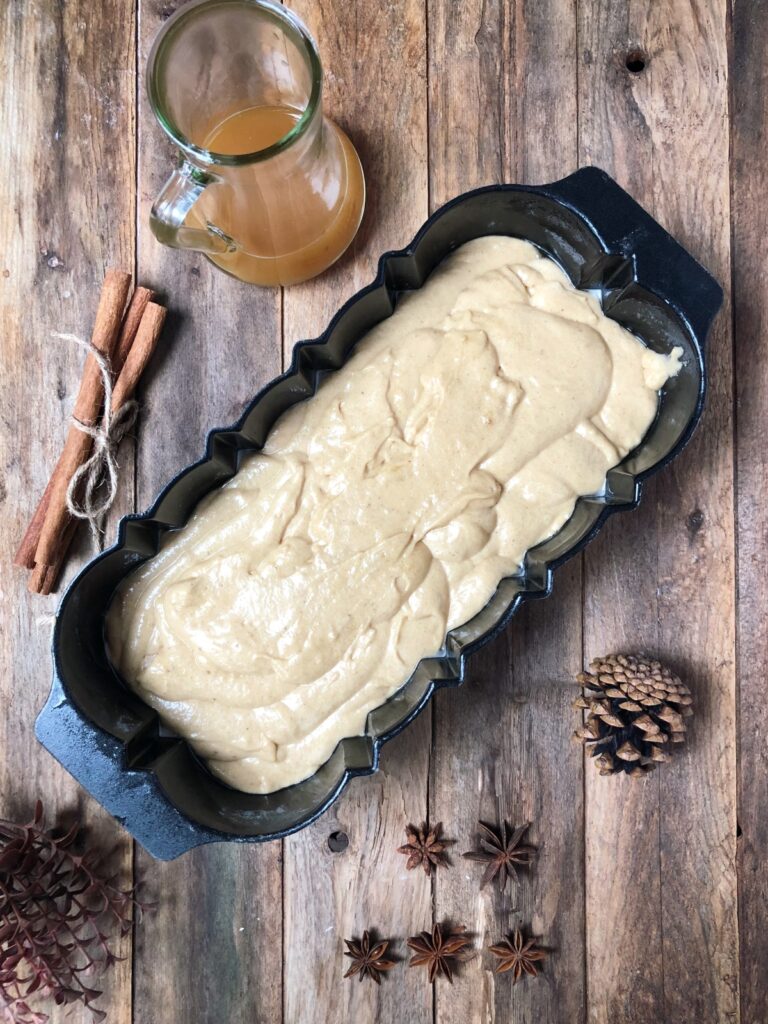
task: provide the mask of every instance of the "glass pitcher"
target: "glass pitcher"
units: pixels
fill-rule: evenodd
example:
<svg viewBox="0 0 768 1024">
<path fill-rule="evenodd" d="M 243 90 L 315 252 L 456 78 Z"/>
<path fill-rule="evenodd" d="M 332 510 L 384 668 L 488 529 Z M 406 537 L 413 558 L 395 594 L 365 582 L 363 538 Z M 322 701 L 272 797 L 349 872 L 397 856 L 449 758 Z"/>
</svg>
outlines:
<svg viewBox="0 0 768 1024">
<path fill-rule="evenodd" d="M 299 18 L 281 5 L 263 0 L 195 0 L 179 9 L 164 25 L 153 44 L 148 67 L 148 89 L 151 106 L 162 127 L 182 153 L 182 160 L 163 187 L 151 210 L 150 223 L 155 236 L 166 245 L 202 251 L 220 268 L 245 281 L 261 285 L 292 284 L 315 276 L 332 264 L 350 244 L 362 219 L 365 197 L 364 177 L 357 153 L 345 133 L 322 115 L 322 68 L 313 40 Z"/>
</svg>

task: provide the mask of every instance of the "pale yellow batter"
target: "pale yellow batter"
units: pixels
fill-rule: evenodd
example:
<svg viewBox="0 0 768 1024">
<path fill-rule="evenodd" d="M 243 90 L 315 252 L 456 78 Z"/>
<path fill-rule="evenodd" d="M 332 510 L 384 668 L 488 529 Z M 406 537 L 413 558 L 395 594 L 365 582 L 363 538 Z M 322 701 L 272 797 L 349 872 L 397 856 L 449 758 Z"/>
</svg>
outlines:
<svg viewBox="0 0 768 1024">
<path fill-rule="evenodd" d="M 679 367 L 680 349 L 667 358 L 656 354 L 602 313 L 595 298 L 574 289 L 560 269 L 526 241 L 489 236 L 463 245 L 434 272 L 425 286 L 402 301 L 394 315 L 371 332 L 345 367 L 325 381 L 315 397 L 292 408 L 273 429 L 263 453 L 248 456 L 237 476 L 202 502 L 186 528 L 168 538 L 160 553 L 126 580 L 108 614 L 109 649 L 125 680 L 234 787 L 251 792 L 270 792 L 304 779 L 328 758 L 341 738 L 364 732 L 367 714 L 406 682 L 420 659 L 439 651 L 447 631 L 469 620 L 486 604 L 502 578 L 518 571 L 526 551 L 558 530 L 570 517 L 577 497 L 601 490 L 607 471 L 641 440 L 657 412 L 658 390 Z"/>
</svg>

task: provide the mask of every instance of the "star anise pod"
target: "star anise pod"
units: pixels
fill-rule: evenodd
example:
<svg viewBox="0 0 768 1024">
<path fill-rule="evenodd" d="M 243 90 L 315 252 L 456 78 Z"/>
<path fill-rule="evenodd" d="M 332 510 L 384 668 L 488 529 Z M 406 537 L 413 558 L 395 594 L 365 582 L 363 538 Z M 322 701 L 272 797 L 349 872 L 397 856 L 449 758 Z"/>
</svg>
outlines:
<svg viewBox="0 0 768 1024">
<path fill-rule="evenodd" d="M 453 976 L 453 961 L 466 961 L 473 954 L 465 949 L 471 944 L 463 926 L 458 926 L 449 931 L 444 932 L 443 927 L 436 923 L 431 932 L 425 931 L 406 940 L 408 947 L 413 950 L 415 955 L 411 957 L 409 967 L 427 965 L 431 984 L 439 974 L 443 974 L 452 984 Z"/>
<path fill-rule="evenodd" d="M 389 945 L 389 941 L 382 941 L 372 945 L 371 935 L 367 929 L 359 942 L 354 940 L 344 940 L 348 948 L 344 955 L 352 960 L 349 970 L 344 974 L 345 978 L 358 975 L 361 982 L 366 975 L 371 978 L 376 984 L 380 984 L 380 974 L 396 966 L 396 961 L 385 959 L 385 955 Z"/>
<path fill-rule="evenodd" d="M 497 831 L 481 822 L 477 823 L 480 830 L 480 850 L 463 853 L 465 859 L 486 863 L 487 867 L 481 883 L 481 888 L 498 876 L 499 888 L 503 893 L 509 878 L 519 881 L 514 865 L 529 866 L 536 848 L 521 844 L 521 840 L 530 826 L 530 822 L 514 829 L 502 820 L 501 828 Z"/>
<path fill-rule="evenodd" d="M 406 827 L 407 844 L 399 847 L 397 851 L 409 857 L 405 867 L 409 870 L 421 865 L 428 876 L 435 866 L 449 866 L 444 850 L 454 842 L 442 837 L 442 823 L 440 822 L 430 829 L 425 822 L 419 829 L 410 823 Z"/>
<path fill-rule="evenodd" d="M 547 952 L 536 944 L 535 939 L 530 938 L 526 940 L 518 927 L 511 937 L 503 939 L 500 943 L 489 947 L 489 951 L 498 959 L 498 963 L 494 965 L 494 972 L 499 974 L 511 971 L 513 975 L 513 984 L 517 983 L 524 973 L 534 977 L 538 974 L 539 969 L 536 964 L 547 956 Z"/>
</svg>

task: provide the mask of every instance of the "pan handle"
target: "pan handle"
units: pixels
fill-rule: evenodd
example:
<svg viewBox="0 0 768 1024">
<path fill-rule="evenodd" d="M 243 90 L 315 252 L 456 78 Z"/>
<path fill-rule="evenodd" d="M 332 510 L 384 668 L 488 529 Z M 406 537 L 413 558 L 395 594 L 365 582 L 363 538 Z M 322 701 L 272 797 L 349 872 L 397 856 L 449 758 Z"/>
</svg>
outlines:
<svg viewBox="0 0 768 1024">
<path fill-rule="evenodd" d="M 711 274 L 702 266 L 624 190 L 604 171 L 596 167 L 585 167 L 560 180 L 535 190 L 566 205 L 587 221 L 608 252 L 633 259 L 638 276 L 648 288 L 664 299 L 680 312 L 702 346 L 713 320 L 723 302 L 723 290 Z"/>
</svg>

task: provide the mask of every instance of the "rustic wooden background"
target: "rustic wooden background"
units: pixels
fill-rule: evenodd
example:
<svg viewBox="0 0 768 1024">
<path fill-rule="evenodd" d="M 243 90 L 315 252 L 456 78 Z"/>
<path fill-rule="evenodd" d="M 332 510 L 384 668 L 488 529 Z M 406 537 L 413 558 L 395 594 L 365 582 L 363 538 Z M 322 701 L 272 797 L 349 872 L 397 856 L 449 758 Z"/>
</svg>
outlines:
<svg viewBox="0 0 768 1024">
<path fill-rule="evenodd" d="M 0 300 L 1 402 L 0 812 L 24 817 L 41 795 L 52 817 L 83 814 L 91 835 L 110 849 L 126 880 L 136 878 L 159 905 L 124 943 L 125 959 L 107 981 L 102 1003 L 114 1024 L 272 1024 L 528 1022 L 532 1024 L 764 1024 L 768 1019 L 768 876 L 767 543 L 765 416 L 768 405 L 768 278 L 764 272 L 768 182 L 768 0 L 294 0 L 319 42 L 327 73 L 326 105 L 360 147 L 370 190 L 365 222 L 350 254 L 321 280 L 282 292 L 242 286 L 214 270 L 202 257 L 165 250 L 151 237 L 147 221 L 150 202 L 173 157 L 147 107 L 142 78 L 151 39 L 178 4 L 151 0 L 6 0 L 0 6 Z M 125 449 L 119 513 L 145 507 L 175 469 L 201 454 L 205 430 L 235 418 L 252 393 L 280 370 L 295 340 L 317 334 L 339 303 L 371 278 L 379 252 L 405 244 L 430 211 L 457 193 L 484 183 L 550 181 L 588 163 L 606 168 L 722 281 L 727 298 L 710 340 L 710 392 L 704 421 L 686 455 L 649 486 L 639 512 L 614 518 L 585 554 L 559 573 L 553 598 L 524 610 L 504 636 L 472 661 L 465 687 L 439 695 L 419 721 L 385 749 L 379 775 L 354 782 L 328 815 L 282 844 L 202 848 L 170 864 L 156 864 L 35 744 L 32 724 L 49 687 L 49 622 L 57 601 L 29 596 L 11 557 L 63 438 L 79 375 L 80 354 L 51 338 L 51 330 L 88 331 L 105 266 L 119 264 L 167 296 L 173 315 L 145 388 L 139 443 Z M 573 743 L 572 675 L 594 654 L 636 647 L 653 650 L 676 666 L 694 690 L 697 712 L 688 748 L 646 781 L 599 778 Z M 452 987 L 402 967 L 376 986 L 342 980 L 342 940 L 372 925 L 405 957 L 404 939 L 435 919 L 467 924 L 480 949 L 520 921 L 554 951 L 540 979 L 517 985 L 490 973 L 487 952 L 465 966 Z M 479 889 L 477 867 L 459 859 L 431 883 L 396 854 L 406 821 L 442 820 L 458 851 L 468 849 L 476 819 L 530 819 L 539 858 L 529 878 L 507 898 Z M 339 830 L 350 838 L 344 852 L 331 852 L 328 837 Z M 92 553 L 83 539 L 69 573 Z"/>
</svg>

